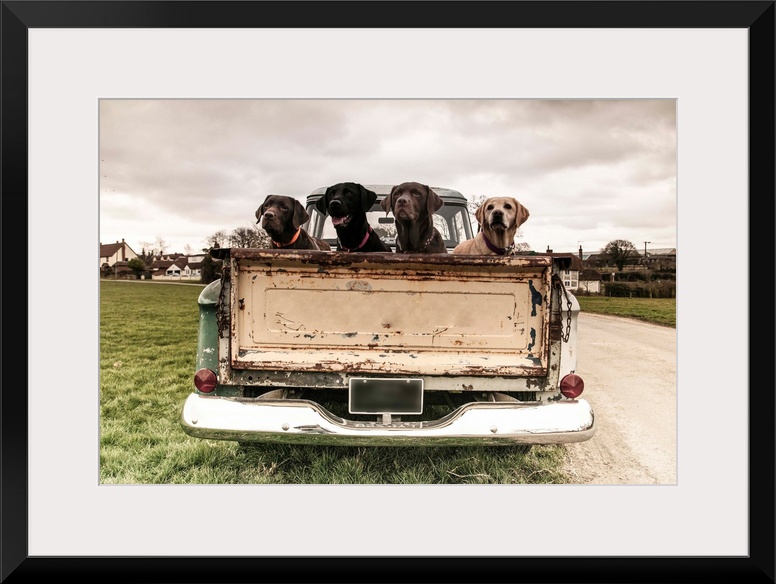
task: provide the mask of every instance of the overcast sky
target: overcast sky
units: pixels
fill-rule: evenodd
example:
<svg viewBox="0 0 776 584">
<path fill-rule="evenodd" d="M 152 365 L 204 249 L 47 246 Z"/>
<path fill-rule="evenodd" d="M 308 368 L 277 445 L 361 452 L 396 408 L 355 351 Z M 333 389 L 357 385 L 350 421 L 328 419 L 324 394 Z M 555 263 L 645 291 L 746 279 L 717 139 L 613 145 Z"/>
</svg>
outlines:
<svg viewBox="0 0 776 584">
<path fill-rule="evenodd" d="M 676 105 L 674 100 L 352 100 L 195 100 L 102 100 L 100 106 L 100 243 L 125 240 L 138 255 L 146 243 L 164 240 L 167 252 L 201 251 L 209 234 L 255 225 L 254 212 L 268 194 L 290 194 L 303 202 L 311 190 L 341 182 L 392 184 L 409 181 L 458 190 L 467 197 L 514 196 L 531 212 L 517 239 L 540 253 L 551 247 L 555 252 L 597 251 L 614 238 L 627 240 L 640 250 L 676 247 Z"/>
</svg>

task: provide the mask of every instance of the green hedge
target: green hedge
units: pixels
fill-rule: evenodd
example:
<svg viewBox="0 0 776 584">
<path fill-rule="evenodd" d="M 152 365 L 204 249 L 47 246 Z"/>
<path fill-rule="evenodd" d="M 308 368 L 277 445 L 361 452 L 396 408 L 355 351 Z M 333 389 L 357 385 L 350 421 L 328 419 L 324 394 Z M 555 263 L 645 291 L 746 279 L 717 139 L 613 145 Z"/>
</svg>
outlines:
<svg viewBox="0 0 776 584">
<path fill-rule="evenodd" d="M 676 282 L 605 282 L 603 292 L 604 296 L 617 297 L 654 298 L 676 298 Z"/>
</svg>

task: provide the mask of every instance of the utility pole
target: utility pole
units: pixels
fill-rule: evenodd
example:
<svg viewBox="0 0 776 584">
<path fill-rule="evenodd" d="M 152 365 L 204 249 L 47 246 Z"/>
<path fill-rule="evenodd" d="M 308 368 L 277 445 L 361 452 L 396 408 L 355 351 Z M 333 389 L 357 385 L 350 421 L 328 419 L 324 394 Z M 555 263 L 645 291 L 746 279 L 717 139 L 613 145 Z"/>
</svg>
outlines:
<svg viewBox="0 0 776 584">
<path fill-rule="evenodd" d="M 645 262 L 646 264 L 647 252 L 647 244 L 652 242 L 646 241 L 643 243 L 645 244 L 644 251 L 645 252 L 644 255 Z"/>
</svg>

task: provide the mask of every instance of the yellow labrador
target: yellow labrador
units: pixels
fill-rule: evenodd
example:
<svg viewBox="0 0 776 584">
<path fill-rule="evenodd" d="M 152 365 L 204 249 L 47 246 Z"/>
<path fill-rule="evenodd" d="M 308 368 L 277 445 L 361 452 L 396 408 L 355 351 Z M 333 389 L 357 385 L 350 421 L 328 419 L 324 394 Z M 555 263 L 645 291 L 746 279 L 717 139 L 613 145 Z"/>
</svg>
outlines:
<svg viewBox="0 0 776 584">
<path fill-rule="evenodd" d="M 485 200 L 477 209 L 475 216 L 480 226 L 480 230 L 474 238 L 460 242 L 451 253 L 458 254 L 487 255 L 511 255 L 514 247 L 514 239 L 517 229 L 529 218 L 529 211 L 513 197 L 492 197 Z"/>
</svg>

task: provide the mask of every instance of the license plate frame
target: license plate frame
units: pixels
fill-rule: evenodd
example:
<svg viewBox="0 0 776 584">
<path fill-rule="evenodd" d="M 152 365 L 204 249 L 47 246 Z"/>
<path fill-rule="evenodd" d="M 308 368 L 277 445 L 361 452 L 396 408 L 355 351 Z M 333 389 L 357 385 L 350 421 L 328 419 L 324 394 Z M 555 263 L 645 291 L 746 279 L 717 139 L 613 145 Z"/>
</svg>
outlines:
<svg viewBox="0 0 776 584">
<path fill-rule="evenodd" d="M 348 411 L 352 414 L 363 414 L 420 415 L 423 410 L 423 394 L 424 384 L 422 378 L 371 378 L 357 377 L 349 379 L 348 402 Z"/>
</svg>

